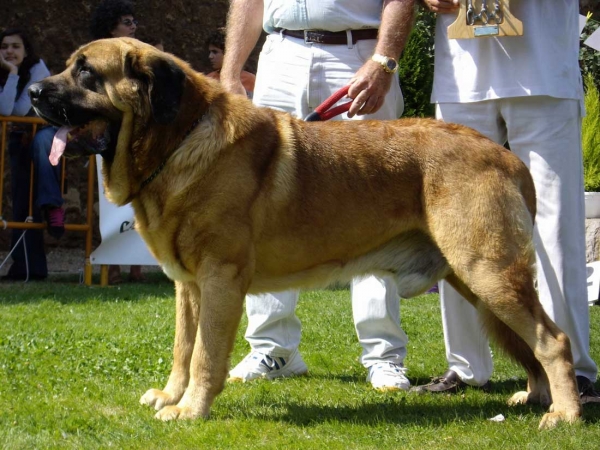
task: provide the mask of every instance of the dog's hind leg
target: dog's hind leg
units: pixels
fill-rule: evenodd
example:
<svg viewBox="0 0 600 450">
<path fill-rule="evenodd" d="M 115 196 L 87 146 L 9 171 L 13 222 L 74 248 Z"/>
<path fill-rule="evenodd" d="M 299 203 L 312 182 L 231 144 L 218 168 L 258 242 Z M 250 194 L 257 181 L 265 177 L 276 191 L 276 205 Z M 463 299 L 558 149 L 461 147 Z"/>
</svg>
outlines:
<svg viewBox="0 0 600 450">
<path fill-rule="evenodd" d="M 163 390 L 153 389 L 148 390 L 140 399 L 140 403 L 155 407 L 157 411 L 168 405 L 177 404 L 183 395 L 188 385 L 190 374 L 190 363 L 195 342 L 198 323 L 198 312 L 200 297 L 200 292 L 195 283 L 175 282 L 176 290 L 176 322 L 173 366 L 167 384 Z"/>
<path fill-rule="evenodd" d="M 500 271 L 494 264 L 478 264 L 475 272 L 469 275 L 469 288 L 454 274 L 447 277 L 448 281 L 476 307 L 481 315 L 485 329 L 508 354 L 523 365 L 528 375 L 528 392 L 518 392 L 509 400 L 510 404 L 530 402 L 548 403 L 550 399 L 549 392 L 553 403 L 549 413 L 545 414 L 540 424 L 540 428 L 551 428 L 561 421 L 574 422 L 581 417 L 581 405 L 578 397 L 569 339 L 550 319 L 543 310 L 534 287 L 532 270 L 529 266 L 516 264 Z"/>
<path fill-rule="evenodd" d="M 451 274 L 446 279 L 455 289 L 477 309 L 483 328 L 487 335 L 497 343 L 501 349 L 517 362 L 523 366 L 528 376 L 528 387 L 527 392 L 520 392 L 516 394 L 509 400 L 509 404 L 526 403 L 538 403 L 549 406 L 551 402 L 550 388 L 546 374 L 540 363 L 536 358 L 532 350 L 523 339 L 488 309 L 483 302 L 478 299 L 455 275 Z"/>
</svg>

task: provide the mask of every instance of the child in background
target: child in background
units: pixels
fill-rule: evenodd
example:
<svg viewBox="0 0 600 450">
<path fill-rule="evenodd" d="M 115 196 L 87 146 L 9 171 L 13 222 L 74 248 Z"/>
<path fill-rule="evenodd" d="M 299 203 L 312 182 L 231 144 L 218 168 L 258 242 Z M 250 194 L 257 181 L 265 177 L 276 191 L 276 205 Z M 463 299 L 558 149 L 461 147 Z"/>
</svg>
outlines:
<svg viewBox="0 0 600 450">
<path fill-rule="evenodd" d="M 209 54 L 209 59 L 214 70 L 206 75 L 209 77 L 220 81 L 220 72 L 223 62 L 225 43 L 225 32 L 224 28 L 219 28 L 209 36 L 206 42 Z M 241 74 L 241 81 L 243 86 L 246 91 L 249 98 L 252 98 L 255 82 L 255 75 L 245 70 Z"/>
</svg>

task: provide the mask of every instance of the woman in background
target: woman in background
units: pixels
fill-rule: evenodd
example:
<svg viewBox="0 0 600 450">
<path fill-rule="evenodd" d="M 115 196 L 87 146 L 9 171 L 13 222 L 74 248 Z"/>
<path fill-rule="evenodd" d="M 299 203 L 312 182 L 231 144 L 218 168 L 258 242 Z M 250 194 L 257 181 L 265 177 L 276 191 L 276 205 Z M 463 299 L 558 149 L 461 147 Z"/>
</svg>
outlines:
<svg viewBox="0 0 600 450">
<path fill-rule="evenodd" d="M 91 25 L 91 32 L 93 39 L 101 39 L 115 37 L 128 37 L 135 38 L 138 22 L 135 18 L 133 4 L 127 0 L 105 0 L 96 7 L 92 16 Z"/>
<path fill-rule="evenodd" d="M 59 181 L 60 168 L 51 166 L 48 157 L 56 128 L 51 126 L 40 129 L 30 144 L 27 127 L 21 124 L 13 124 L 8 140 L 11 171 L 11 185 L 13 201 L 13 217 L 16 222 L 25 221 L 29 214 L 29 184 L 32 158 L 34 162 L 35 184 L 35 204 L 33 210 L 33 220 L 41 223 L 41 213 L 45 213 L 49 233 L 59 239 L 64 232 L 64 213 Z M 30 40 L 23 29 L 13 28 L 0 33 L 0 115 L 9 116 L 22 116 L 33 115 L 27 90 L 30 85 L 50 75 L 49 71 L 44 62 L 37 55 Z M 14 229 L 12 233 L 13 263 L 8 273 L 3 279 L 10 280 L 39 280 L 47 277 L 47 267 L 42 230 L 31 229 L 26 232 L 24 240 L 19 241 L 24 230 Z"/>
</svg>

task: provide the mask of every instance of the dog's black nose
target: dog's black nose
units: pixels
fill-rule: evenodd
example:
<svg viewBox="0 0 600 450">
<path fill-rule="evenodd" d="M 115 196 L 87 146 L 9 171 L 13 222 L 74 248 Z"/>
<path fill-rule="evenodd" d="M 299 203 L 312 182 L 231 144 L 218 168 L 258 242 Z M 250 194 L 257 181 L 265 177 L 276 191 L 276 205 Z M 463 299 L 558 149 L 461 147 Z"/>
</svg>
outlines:
<svg viewBox="0 0 600 450">
<path fill-rule="evenodd" d="M 43 89 L 41 83 L 34 83 L 29 87 L 28 91 L 30 98 L 32 102 L 36 102 L 41 97 Z"/>
</svg>

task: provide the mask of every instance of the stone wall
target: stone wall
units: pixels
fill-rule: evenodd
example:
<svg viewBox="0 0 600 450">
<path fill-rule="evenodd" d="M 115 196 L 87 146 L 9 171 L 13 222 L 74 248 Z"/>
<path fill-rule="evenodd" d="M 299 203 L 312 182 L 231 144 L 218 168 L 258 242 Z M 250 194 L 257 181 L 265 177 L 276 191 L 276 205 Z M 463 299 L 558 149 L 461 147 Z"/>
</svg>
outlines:
<svg viewBox="0 0 600 450">
<path fill-rule="evenodd" d="M 600 1 L 598 0 L 581 0 L 579 1 L 581 13 L 584 14 L 588 11 L 593 11 L 597 16 L 600 11 Z"/>
<path fill-rule="evenodd" d="M 586 239 L 586 258 L 587 262 L 600 261 L 600 219 L 586 219 L 585 227 Z"/>
<path fill-rule="evenodd" d="M 137 0 L 136 4 L 136 16 L 139 21 L 139 36 L 156 36 L 162 39 L 166 50 L 173 53 L 191 63 L 194 68 L 200 71 L 209 69 L 207 54 L 204 44 L 206 37 L 216 28 L 225 24 L 228 5 L 228 0 Z M 40 53 L 53 72 L 61 71 L 68 56 L 78 47 L 91 39 L 89 28 L 91 14 L 99 0 L 2 0 L 2 16 L 0 16 L 0 28 L 11 26 L 20 26 L 31 30 L 31 36 L 38 45 Z"/>
</svg>

